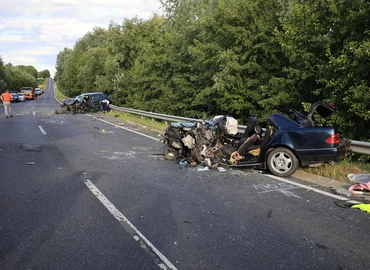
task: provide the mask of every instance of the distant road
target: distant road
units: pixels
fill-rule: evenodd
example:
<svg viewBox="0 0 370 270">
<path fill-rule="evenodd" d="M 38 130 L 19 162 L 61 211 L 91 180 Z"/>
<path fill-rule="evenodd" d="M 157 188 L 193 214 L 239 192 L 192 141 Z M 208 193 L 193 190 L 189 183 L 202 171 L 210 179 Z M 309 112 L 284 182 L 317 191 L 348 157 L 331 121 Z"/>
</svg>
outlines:
<svg viewBox="0 0 370 270">
<path fill-rule="evenodd" d="M 213 269 L 368 269 L 370 216 L 362 211 L 337 206 L 339 200 L 303 188 L 312 184 L 288 177 L 302 186 L 287 183 L 255 171 L 229 170 L 223 173 L 216 170 L 199 171 L 162 158 L 161 134 L 154 134 L 140 128 L 130 126 L 101 114 L 87 115 L 57 115 L 53 112 L 60 106 L 54 99 L 52 84 L 50 79 L 45 91 L 37 100 L 13 104 L 14 117 L 10 119 L 0 118 L 0 169 L 0 269 Z M 327 192 L 331 190 L 314 186 Z"/>
</svg>

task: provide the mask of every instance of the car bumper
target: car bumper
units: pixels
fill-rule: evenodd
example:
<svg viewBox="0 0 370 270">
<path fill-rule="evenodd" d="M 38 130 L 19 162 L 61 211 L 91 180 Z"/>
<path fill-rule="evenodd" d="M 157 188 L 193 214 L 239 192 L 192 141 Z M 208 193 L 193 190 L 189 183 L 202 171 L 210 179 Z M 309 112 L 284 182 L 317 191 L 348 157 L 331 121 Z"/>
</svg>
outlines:
<svg viewBox="0 0 370 270">
<path fill-rule="evenodd" d="M 327 148 L 313 149 L 307 149 L 297 150 L 296 152 L 302 166 L 323 162 L 335 161 L 341 158 L 345 155 L 347 147 L 343 142 L 336 147 Z"/>
</svg>

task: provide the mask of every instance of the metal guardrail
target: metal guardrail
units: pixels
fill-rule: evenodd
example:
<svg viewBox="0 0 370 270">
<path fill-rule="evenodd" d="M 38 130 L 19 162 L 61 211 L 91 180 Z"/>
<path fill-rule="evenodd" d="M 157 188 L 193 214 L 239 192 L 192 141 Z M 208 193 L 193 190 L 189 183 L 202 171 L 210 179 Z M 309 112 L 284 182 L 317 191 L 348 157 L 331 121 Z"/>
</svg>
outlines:
<svg viewBox="0 0 370 270">
<path fill-rule="evenodd" d="M 138 110 L 128 108 L 120 107 L 113 105 L 109 106 L 115 110 L 143 116 L 155 119 L 158 119 L 166 121 L 179 121 L 192 122 L 201 123 L 205 121 L 205 120 L 175 116 L 156 113 Z M 350 145 L 350 150 L 354 153 L 370 155 L 370 142 L 366 142 L 353 140 L 350 140 L 351 144 Z M 243 125 L 238 125 L 238 132 L 244 132 L 244 131 L 247 126 Z"/>
<path fill-rule="evenodd" d="M 358 141 L 354 140 L 350 140 L 351 142 L 350 146 L 350 150 L 354 153 L 356 153 L 370 155 L 370 143 L 368 142 Z"/>
<path fill-rule="evenodd" d="M 110 105 L 110 108 L 115 109 L 113 110 L 121 111 L 129 113 L 147 117 L 155 119 L 157 119 L 165 121 L 169 121 L 180 122 L 178 121 L 188 122 L 203 123 L 205 120 L 200 119 L 188 118 L 170 115 L 168 115 L 156 113 L 133 109 L 120 107 L 114 105 Z M 246 128 L 248 126 L 242 125 L 238 125 L 238 132 L 243 132 Z"/>
</svg>

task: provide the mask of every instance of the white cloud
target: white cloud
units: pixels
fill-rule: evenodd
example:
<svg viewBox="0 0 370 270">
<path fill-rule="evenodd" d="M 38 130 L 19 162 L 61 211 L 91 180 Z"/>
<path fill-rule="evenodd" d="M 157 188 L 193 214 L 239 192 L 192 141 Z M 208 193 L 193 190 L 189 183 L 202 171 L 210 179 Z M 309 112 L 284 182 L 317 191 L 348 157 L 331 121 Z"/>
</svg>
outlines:
<svg viewBox="0 0 370 270">
<path fill-rule="evenodd" d="M 107 28 L 111 21 L 121 24 L 124 18 L 132 18 L 136 16 L 143 19 L 147 19 L 156 13 L 161 13 L 160 6 L 160 0 L 123 0 L 119 1 L 115 0 L 51 0 L 47 1 L 35 0 L 16 0 L 10 1 L 4 0 L 0 0 L 0 55 L 5 63 L 11 63 L 14 65 L 33 65 L 36 69 L 40 71 L 47 69 L 54 75 L 55 69 L 55 63 L 57 54 L 65 48 L 72 48 L 77 40 L 81 38 L 95 27 L 100 27 Z"/>
</svg>

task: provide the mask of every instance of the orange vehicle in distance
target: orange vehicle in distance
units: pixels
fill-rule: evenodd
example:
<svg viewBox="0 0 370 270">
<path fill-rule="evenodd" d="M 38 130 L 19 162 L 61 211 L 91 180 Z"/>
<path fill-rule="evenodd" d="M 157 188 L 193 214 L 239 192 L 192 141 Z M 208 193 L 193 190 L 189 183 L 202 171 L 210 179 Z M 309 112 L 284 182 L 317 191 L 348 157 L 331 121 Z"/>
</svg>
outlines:
<svg viewBox="0 0 370 270">
<path fill-rule="evenodd" d="M 35 97 L 35 91 L 33 87 L 21 87 L 19 91 L 25 95 L 25 99 L 33 100 Z"/>
</svg>

